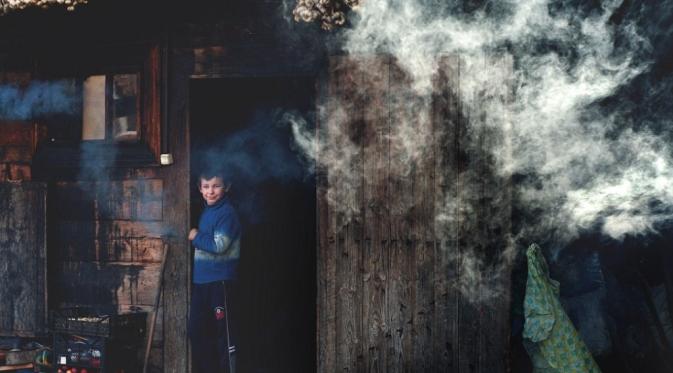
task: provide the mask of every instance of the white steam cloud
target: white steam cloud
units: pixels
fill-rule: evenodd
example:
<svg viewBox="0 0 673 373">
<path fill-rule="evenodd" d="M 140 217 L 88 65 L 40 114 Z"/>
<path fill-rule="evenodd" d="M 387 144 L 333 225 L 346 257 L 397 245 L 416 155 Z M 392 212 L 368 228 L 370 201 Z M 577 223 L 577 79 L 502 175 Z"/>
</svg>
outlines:
<svg viewBox="0 0 673 373">
<path fill-rule="evenodd" d="M 489 129 L 507 138 L 487 144 L 495 174 L 504 180 L 515 176 L 515 202 L 525 219 L 516 237 L 524 241 L 553 237 L 560 247 L 586 230 L 596 229 L 615 239 L 656 231 L 658 224 L 671 219 L 673 212 L 673 161 L 670 148 L 661 137 L 630 123 L 617 112 L 609 112 L 600 105 L 601 101 L 614 95 L 650 67 L 650 61 L 641 58 L 650 48 L 647 39 L 641 36 L 636 25 L 622 19 L 619 23 L 612 21 L 622 2 L 607 0 L 590 9 L 564 2 L 542 0 L 485 2 L 477 9 L 467 10 L 461 2 L 439 3 L 431 0 L 366 0 L 354 17 L 353 26 L 343 32 L 345 50 L 351 57 L 390 54 L 410 78 L 417 99 L 413 104 L 400 102 L 400 111 L 428 114 L 436 75 L 444 56 L 459 56 L 460 73 L 456 87 L 463 115 L 467 118 L 468 132 Z M 406 156 L 398 172 L 403 173 L 423 158 L 423 151 L 432 140 L 432 135 L 417 131 L 428 119 L 421 116 L 402 116 L 392 123 L 392 140 Z M 340 181 L 352 182 L 355 178 L 349 166 L 350 159 L 359 151 L 348 138 L 335 135 L 339 145 L 313 143 L 297 128 L 297 140 L 319 154 L 317 158 Z M 510 261 L 513 250 L 505 248 L 503 257 L 488 266 L 476 256 L 465 255 L 460 261 L 465 277 L 460 285 L 466 293 L 475 293 L 474 285 L 488 287 L 498 282 L 502 264 Z M 476 203 L 472 195 L 447 198 L 437 215 L 438 231 L 450 232 L 452 224 L 468 218 Z M 468 169 L 458 179 L 462 184 L 461 193 L 468 194 L 480 176 Z M 491 61 L 512 61 L 511 73 L 505 75 L 499 68 L 486 68 Z M 339 131 L 340 113 L 326 124 L 326 131 Z M 463 144 L 468 150 L 478 144 Z M 334 201 L 335 194 L 344 192 L 330 190 Z"/>
<path fill-rule="evenodd" d="M 291 124 L 294 138 L 297 144 L 313 162 L 327 168 L 328 184 L 332 186 L 326 192 L 326 197 L 330 206 L 334 206 L 343 213 L 347 222 L 357 212 L 356 191 L 360 182 L 360 175 L 353 171 L 351 166 L 356 156 L 360 153 L 360 149 L 348 138 L 344 124 L 348 120 L 347 115 L 339 106 L 328 117 L 328 121 L 323 129 L 325 133 L 318 140 L 313 133 L 309 131 L 307 122 L 300 116 L 289 114 L 283 120 Z M 323 112 L 320 116 L 326 116 Z"/>
</svg>

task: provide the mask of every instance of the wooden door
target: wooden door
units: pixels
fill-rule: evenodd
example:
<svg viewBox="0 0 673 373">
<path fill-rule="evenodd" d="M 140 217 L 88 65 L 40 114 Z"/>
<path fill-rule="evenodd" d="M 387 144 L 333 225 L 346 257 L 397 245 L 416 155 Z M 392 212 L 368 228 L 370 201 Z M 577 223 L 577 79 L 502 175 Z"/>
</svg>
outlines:
<svg viewBox="0 0 673 373">
<path fill-rule="evenodd" d="M 318 372 L 505 372 L 509 333 L 509 264 L 506 257 L 511 220 L 511 190 L 507 179 L 497 175 L 491 154 L 493 147 L 506 150 L 506 126 L 496 128 L 483 122 L 485 106 L 462 104 L 467 100 L 475 101 L 491 99 L 490 94 L 506 101 L 508 89 L 486 89 L 475 97 L 461 97 L 461 59 L 456 56 L 441 59 L 430 93 L 419 93 L 408 74 L 389 56 L 331 57 L 327 84 L 323 97 L 326 115 L 321 120 L 321 167 L 318 180 Z M 505 59 L 482 67 L 506 74 L 512 62 Z M 485 298 L 488 291 L 498 294 Z"/>
</svg>

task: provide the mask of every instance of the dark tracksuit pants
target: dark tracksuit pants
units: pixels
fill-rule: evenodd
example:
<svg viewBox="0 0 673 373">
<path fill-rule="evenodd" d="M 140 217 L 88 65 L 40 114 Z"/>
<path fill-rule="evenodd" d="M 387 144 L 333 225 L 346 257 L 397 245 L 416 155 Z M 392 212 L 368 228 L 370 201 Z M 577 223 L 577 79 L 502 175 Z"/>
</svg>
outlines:
<svg viewBox="0 0 673 373">
<path fill-rule="evenodd" d="M 192 347 L 192 360 L 195 373 L 212 373 L 229 372 L 229 347 L 235 354 L 235 339 L 233 335 L 232 321 L 230 316 L 232 307 L 231 296 L 232 285 L 228 282 L 218 281 L 204 284 L 193 284 L 190 310 L 189 331 Z"/>
</svg>

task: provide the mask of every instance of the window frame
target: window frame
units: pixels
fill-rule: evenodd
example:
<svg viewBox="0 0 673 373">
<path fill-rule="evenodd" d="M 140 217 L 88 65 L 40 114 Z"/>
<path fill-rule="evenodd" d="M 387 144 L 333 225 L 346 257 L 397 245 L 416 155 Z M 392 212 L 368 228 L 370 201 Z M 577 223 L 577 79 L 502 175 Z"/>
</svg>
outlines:
<svg viewBox="0 0 673 373">
<path fill-rule="evenodd" d="M 75 79 L 83 82 L 86 77 L 94 75 L 106 75 L 105 140 L 76 140 L 54 141 L 48 133 L 46 123 L 39 123 L 45 130 L 38 135 L 34 164 L 39 169 L 51 173 L 64 168 L 78 168 L 81 162 L 83 149 L 98 148 L 98 152 L 110 154 L 104 163 L 113 167 L 147 167 L 160 165 L 161 143 L 161 90 L 160 74 L 161 62 L 160 49 L 158 44 L 143 45 L 92 48 L 86 56 L 79 52 L 59 60 L 54 64 L 48 65 L 45 55 L 45 67 L 42 71 L 43 79 L 56 79 L 60 78 Z M 115 141 L 112 137 L 113 128 L 110 108 L 114 101 L 108 96 L 113 92 L 107 87 L 112 81 L 108 78 L 118 74 L 130 74 L 138 74 L 137 123 L 137 139 L 131 142 Z M 80 117 L 80 134 L 83 127 L 83 117 Z"/>
<path fill-rule="evenodd" d="M 130 143 L 140 142 L 141 138 L 143 123 L 142 113 L 143 113 L 142 99 L 144 92 L 142 88 L 142 73 L 138 71 L 121 71 L 119 72 L 114 72 L 94 74 L 84 77 L 84 81 L 89 78 L 95 76 L 103 76 L 105 79 L 105 84 L 103 92 L 105 97 L 104 112 L 104 118 L 103 139 L 82 139 L 79 141 L 101 141 L 119 143 L 119 142 Z M 137 91 L 135 99 L 135 109 L 136 127 L 134 130 L 135 134 L 135 138 L 129 141 L 115 139 L 114 116 L 114 77 L 121 75 L 137 75 Z M 81 131 L 83 137 L 85 126 L 84 116 L 82 116 Z"/>
</svg>

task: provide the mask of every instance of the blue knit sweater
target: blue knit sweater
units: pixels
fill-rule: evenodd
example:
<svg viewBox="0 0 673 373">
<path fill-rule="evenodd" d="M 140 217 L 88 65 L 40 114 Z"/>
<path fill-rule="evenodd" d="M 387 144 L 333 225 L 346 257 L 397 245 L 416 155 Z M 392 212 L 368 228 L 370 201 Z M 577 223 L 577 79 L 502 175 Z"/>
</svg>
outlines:
<svg viewBox="0 0 673 373">
<path fill-rule="evenodd" d="M 198 228 L 198 233 L 192 242 L 195 248 L 194 257 L 193 282 L 198 284 L 235 279 L 237 275 L 237 269 L 240 256 L 240 241 L 241 229 L 239 219 L 228 198 L 224 197 L 214 205 L 207 206 L 201 215 Z"/>
</svg>

